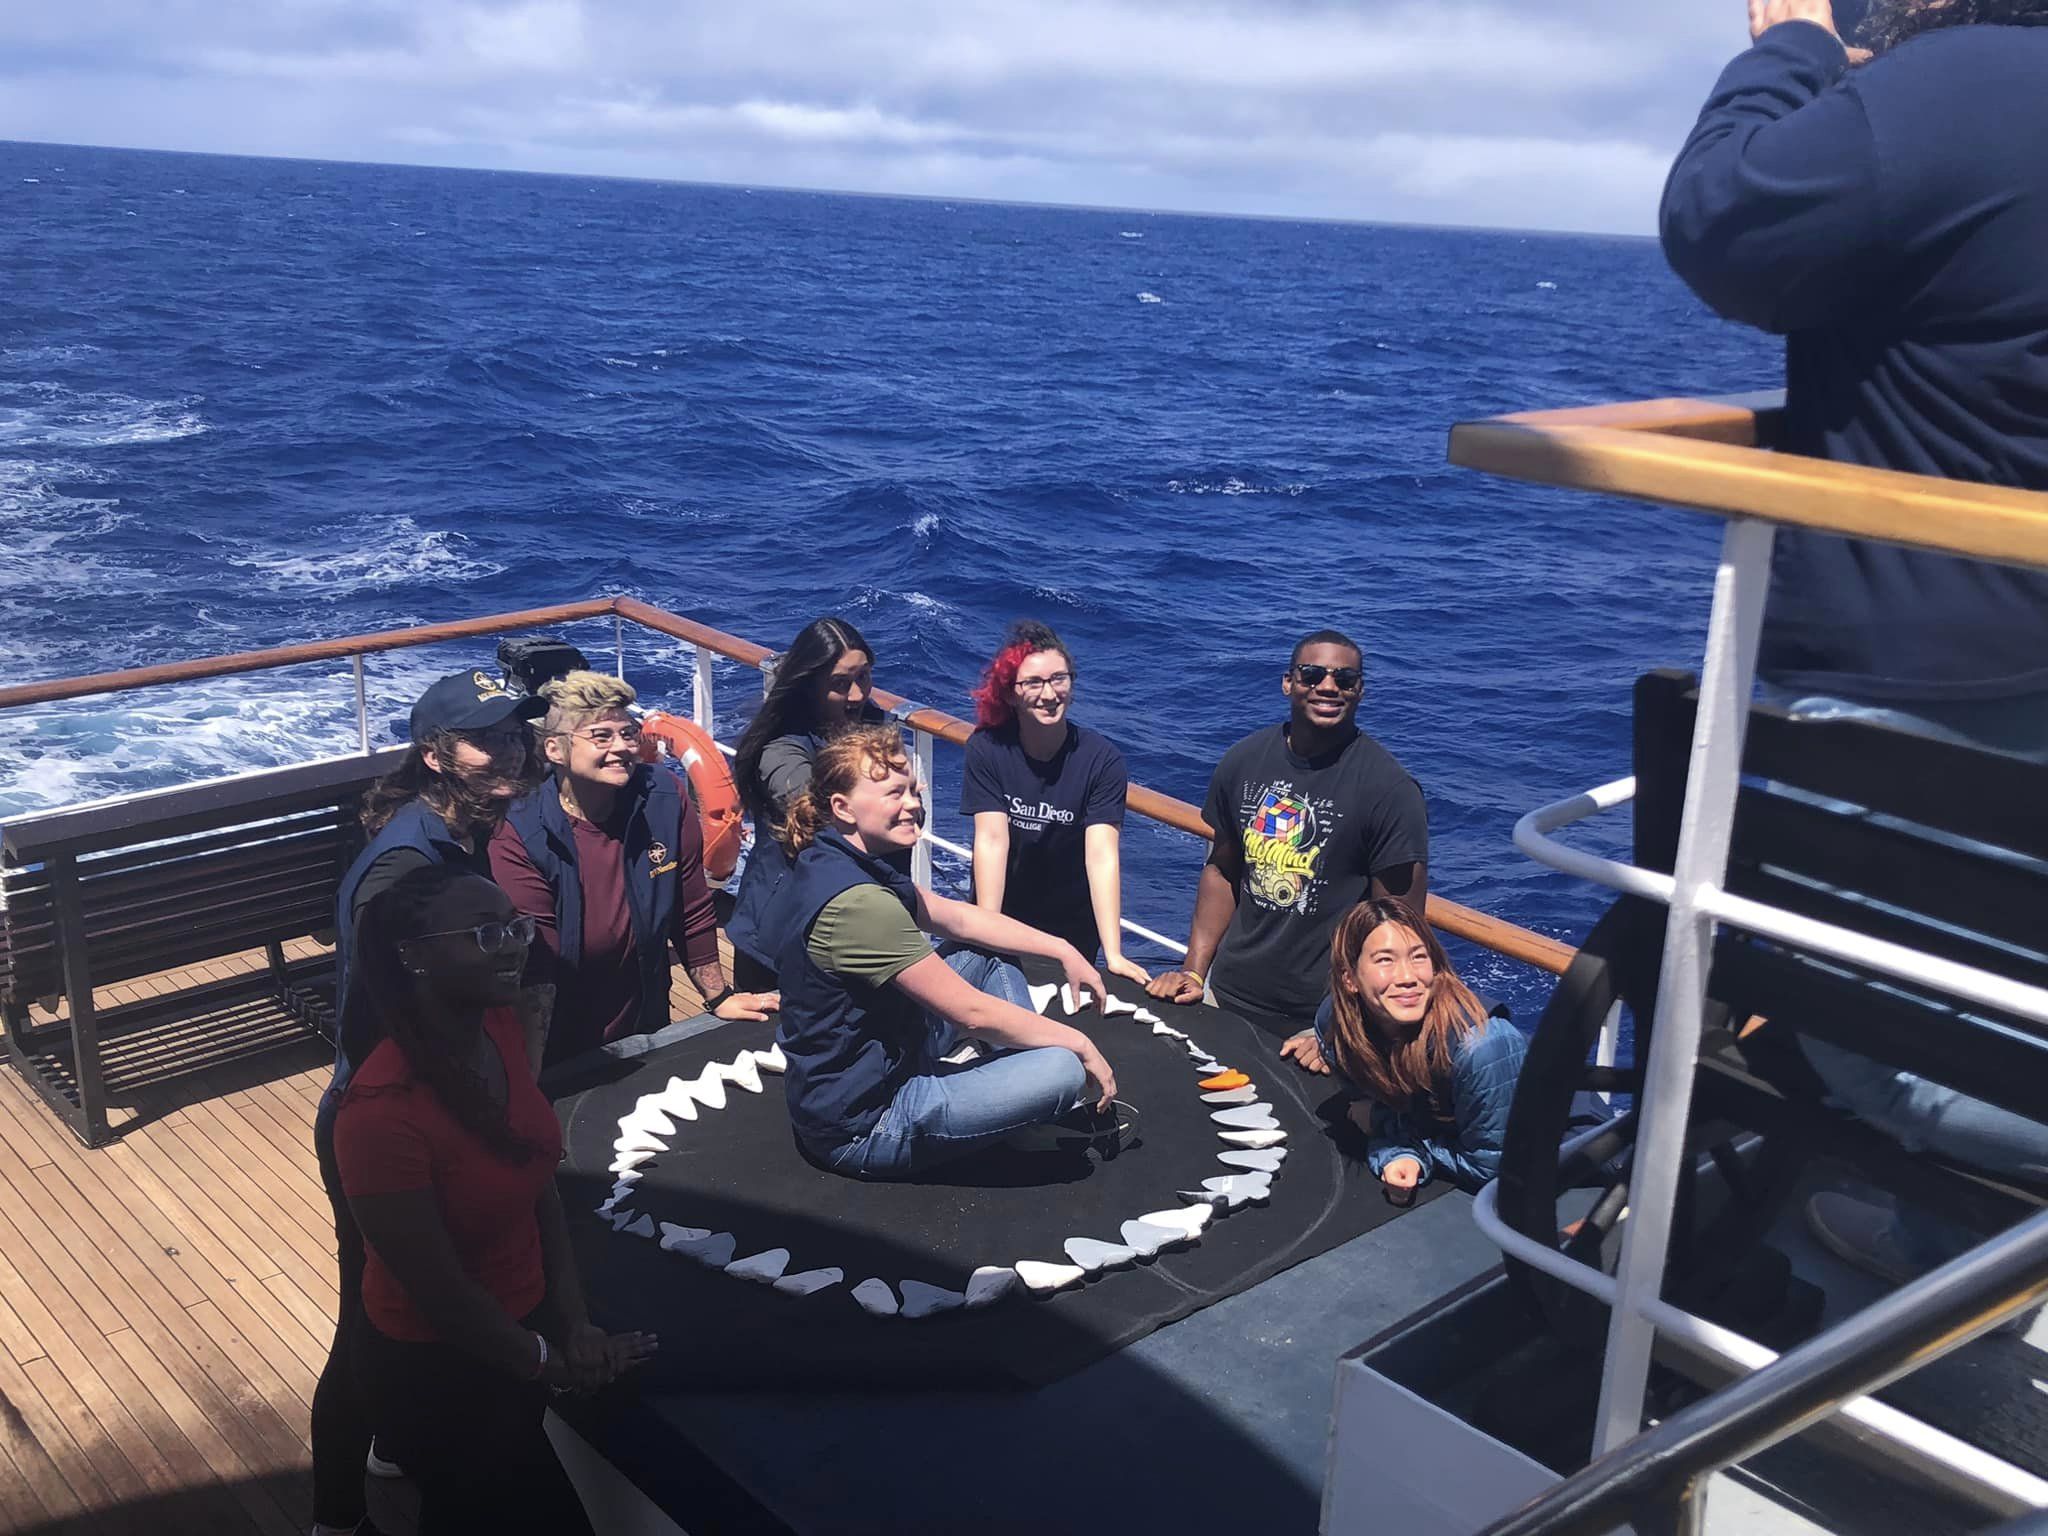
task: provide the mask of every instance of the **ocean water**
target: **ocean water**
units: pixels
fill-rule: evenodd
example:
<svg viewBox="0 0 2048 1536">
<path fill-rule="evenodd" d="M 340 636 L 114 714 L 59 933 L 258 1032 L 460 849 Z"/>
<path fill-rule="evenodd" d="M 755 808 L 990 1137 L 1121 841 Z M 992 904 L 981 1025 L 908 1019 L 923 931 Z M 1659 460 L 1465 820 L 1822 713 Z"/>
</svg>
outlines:
<svg viewBox="0 0 2048 1536">
<path fill-rule="evenodd" d="M 1419 778 L 1431 807 L 1434 890 L 1541 931 L 1574 940 L 1603 908 L 1601 893 L 1524 861 L 1508 844 L 1513 819 L 1532 805 L 1626 772 L 1630 679 L 1700 654 L 1718 525 L 1694 515 L 1498 482 L 1445 464 L 1451 422 L 1513 409 L 1772 386 L 1782 373 L 1775 345 L 1714 320 L 1667 274 L 1654 242 L 900 200 L 761 190 L 0 144 L 0 665 L 9 681 L 64 676 L 624 592 L 779 648 L 813 615 L 843 613 L 871 637 L 885 685 L 954 713 L 1011 619 L 1050 621 L 1078 656 L 1077 717 L 1121 744 L 1137 780 L 1197 802 L 1223 747 L 1282 714 L 1278 680 L 1295 636 L 1331 624 L 1362 640 L 1369 679 L 1360 721 Z M 356 720 L 345 664 L 0 714 L 0 814 L 353 748 Z M 1126 914 L 1184 935 L 1199 858 L 1195 841 L 1134 818 L 1126 833 Z M 372 719 L 387 740 L 423 679 L 490 659 L 489 642 L 371 659 Z M 629 633 L 624 662 L 646 699 L 687 705 L 688 657 L 672 641 Z M 1547 987 L 1523 968 L 1465 949 L 1460 962 L 1532 1021 Z M 759 680 L 720 668 L 720 735 L 737 734 Z M 940 749 L 936 830 L 959 839 L 956 751 Z M 604 622 L 566 632 L 610 659 Z"/>
</svg>

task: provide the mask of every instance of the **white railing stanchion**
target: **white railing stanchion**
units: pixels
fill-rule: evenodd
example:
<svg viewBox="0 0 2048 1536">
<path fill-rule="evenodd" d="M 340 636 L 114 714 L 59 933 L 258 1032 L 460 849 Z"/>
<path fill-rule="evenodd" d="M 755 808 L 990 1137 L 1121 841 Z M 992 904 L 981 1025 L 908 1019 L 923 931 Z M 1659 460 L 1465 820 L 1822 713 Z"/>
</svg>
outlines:
<svg viewBox="0 0 2048 1536">
<path fill-rule="evenodd" d="M 360 652 L 352 656 L 352 666 L 360 752 L 366 757 L 371 754 L 370 733 L 368 716 L 364 656 Z"/>
<path fill-rule="evenodd" d="M 1644 1309 L 1659 1300 L 1684 1156 L 1692 1086 L 1703 1025 L 1715 917 L 1700 902 L 1725 880 L 1747 717 L 1776 527 L 1767 521 L 1737 518 L 1727 526 L 1716 576 L 1664 949 L 1659 1001 L 1638 1103 L 1641 1121 L 1596 1425 L 1596 1456 L 1638 1434 L 1656 1332 Z"/>
<path fill-rule="evenodd" d="M 614 614 L 615 676 L 623 682 L 624 676 L 623 658 L 624 654 L 623 637 L 623 617 Z"/>
<path fill-rule="evenodd" d="M 693 679 L 692 716 L 695 724 L 708 733 L 714 730 L 714 698 L 713 653 L 702 644 L 695 646 L 695 661 Z"/>
<path fill-rule="evenodd" d="M 925 732 L 911 728 L 917 783 L 924 803 L 926 823 L 928 828 L 933 812 L 933 783 L 934 763 L 933 738 Z M 913 850 L 912 875 L 914 883 L 926 891 L 932 888 L 932 839 L 927 835 L 919 839 Z"/>
</svg>

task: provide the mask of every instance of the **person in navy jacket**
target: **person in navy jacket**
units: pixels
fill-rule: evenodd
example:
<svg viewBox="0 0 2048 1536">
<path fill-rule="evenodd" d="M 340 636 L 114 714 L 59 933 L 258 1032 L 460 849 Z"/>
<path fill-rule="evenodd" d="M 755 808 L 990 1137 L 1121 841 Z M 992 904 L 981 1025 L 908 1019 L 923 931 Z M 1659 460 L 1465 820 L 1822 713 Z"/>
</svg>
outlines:
<svg viewBox="0 0 2048 1536">
<path fill-rule="evenodd" d="M 1752 45 L 1725 68 L 1668 178 L 1660 217 L 1664 250 L 1675 271 L 1722 316 L 1786 336 L 1786 401 L 1778 449 L 1852 464 L 2048 491 L 2048 10 L 2048 0 L 1874 0 L 1857 35 L 1875 54 L 1844 46 L 1829 0 L 1749 0 Z M 1760 696 L 1798 716 L 1863 720 L 2048 763 L 2048 573 L 1781 527 L 1758 661 Z M 1908 1147 L 2000 1175 L 2048 1167 L 2048 1127 L 1825 1042 L 1801 1043 L 1834 1100 Z M 1976 1236 L 1918 1205 L 1889 1208 L 1832 1190 L 1813 1197 L 1806 1214 L 1816 1237 L 1840 1257 L 1897 1284 L 1970 1247 Z"/>
<path fill-rule="evenodd" d="M 375 1011 L 351 995 L 358 921 L 370 902 L 412 870 L 448 864 L 487 874 L 486 845 L 512 800 L 532 786 L 539 771 L 529 721 L 545 709 L 545 701 L 513 691 L 485 670 L 469 670 L 443 676 L 424 691 L 410 711 L 410 748 L 398 766 L 366 794 L 361 818 L 370 841 L 343 876 L 337 894 L 335 972 L 337 1053 L 334 1073 L 315 1116 L 314 1139 L 317 1162 L 333 1209 L 339 1257 L 339 1328 L 310 1409 L 316 1529 L 352 1530 L 365 1519 L 363 1471 L 372 1436 L 368 1413 L 352 1376 L 343 1331 L 359 1305 L 365 1246 L 344 1194 L 334 1148 L 334 1119 L 355 1068 L 382 1038 Z"/>
<path fill-rule="evenodd" d="M 1497 1176 L 1510 1108 L 1526 1051 L 1526 1039 L 1506 1016 L 1493 1010 L 1456 975 L 1435 933 L 1401 901 L 1375 898 L 1359 903 L 1341 920 L 1333 940 L 1329 996 L 1315 1019 L 1313 1044 L 1297 1055 L 1308 1069 L 1339 1074 L 1361 1093 L 1370 1168 L 1393 1195 L 1405 1197 L 1434 1179 L 1446 1179 L 1473 1193 Z"/>
<path fill-rule="evenodd" d="M 669 768 L 639 758 L 640 729 L 630 711 L 636 691 L 621 679 L 579 669 L 548 683 L 540 690 L 550 705 L 540 733 L 550 772 L 539 788 L 515 801 L 489 845 L 491 873 L 520 912 L 536 919 L 538 939 L 528 958 L 528 984 L 555 986 L 554 1008 L 541 1061 L 550 1064 L 624 1035 L 654 1032 L 670 1023 L 671 947 L 712 1014 L 723 1019 L 764 1020 L 778 1004 L 774 993 L 740 993 L 728 986 L 717 949 L 716 917 L 702 864 L 702 825 L 683 785 Z"/>
</svg>

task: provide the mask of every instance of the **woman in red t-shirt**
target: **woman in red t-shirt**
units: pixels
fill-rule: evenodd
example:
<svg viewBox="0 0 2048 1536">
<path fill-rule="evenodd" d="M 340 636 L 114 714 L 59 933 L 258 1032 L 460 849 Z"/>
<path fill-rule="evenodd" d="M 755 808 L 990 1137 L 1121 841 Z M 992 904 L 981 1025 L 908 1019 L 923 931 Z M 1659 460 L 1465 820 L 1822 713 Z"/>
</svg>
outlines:
<svg viewBox="0 0 2048 1536">
<path fill-rule="evenodd" d="M 420 1532 L 589 1532 L 590 1526 L 542 1428 L 548 1388 L 599 1388 L 654 1352 L 651 1334 L 607 1335 L 589 1322 L 554 1181 L 562 1140 L 553 1110 L 535 1083 L 514 1004 L 532 925 L 491 881 L 449 866 L 429 866 L 407 874 L 364 911 L 354 985 L 366 988 L 382 1024 L 380 1043 L 356 1068 L 336 1118 L 335 1145 L 343 1189 L 366 1240 L 361 1319 L 351 1350 L 383 1455 L 400 1463 L 421 1485 Z"/>
</svg>

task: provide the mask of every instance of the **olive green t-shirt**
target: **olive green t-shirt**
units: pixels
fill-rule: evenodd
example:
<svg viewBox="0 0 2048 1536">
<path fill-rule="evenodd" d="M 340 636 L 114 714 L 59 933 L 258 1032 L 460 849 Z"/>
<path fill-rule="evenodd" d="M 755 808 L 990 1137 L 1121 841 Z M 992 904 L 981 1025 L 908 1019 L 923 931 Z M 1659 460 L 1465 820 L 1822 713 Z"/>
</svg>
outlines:
<svg viewBox="0 0 2048 1536">
<path fill-rule="evenodd" d="M 878 987 L 888 983 L 907 968 L 933 953 L 932 944 L 901 901 L 880 884 L 859 884 L 829 900 L 814 920 L 808 941 L 809 958 L 823 970 L 838 977 Z"/>
</svg>

